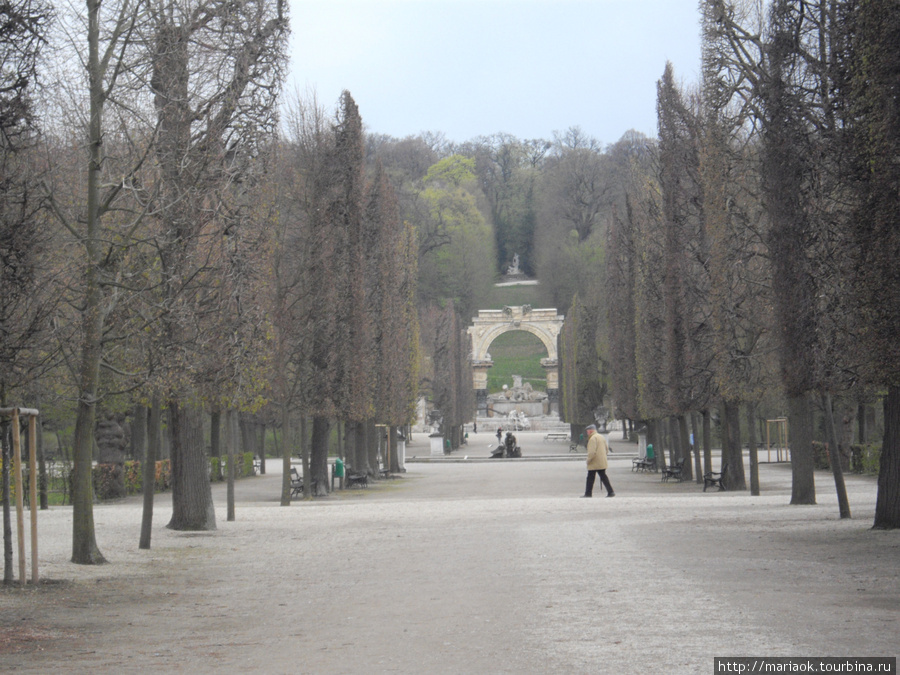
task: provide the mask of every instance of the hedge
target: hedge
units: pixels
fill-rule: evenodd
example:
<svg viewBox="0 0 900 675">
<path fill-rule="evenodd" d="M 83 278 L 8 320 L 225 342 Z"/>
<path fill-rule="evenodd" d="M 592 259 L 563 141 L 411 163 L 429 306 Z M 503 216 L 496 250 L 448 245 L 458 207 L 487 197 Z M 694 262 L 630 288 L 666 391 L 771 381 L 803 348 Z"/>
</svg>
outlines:
<svg viewBox="0 0 900 675">
<path fill-rule="evenodd" d="M 235 474 L 235 478 L 249 477 L 255 475 L 254 456 L 253 452 L 246 452 L 235 456 L 236 462 L 235 466 L 236 470 Z M 227 456 L 210 458 L 210 480 L 214 482 L 227 479 Z M 219 469 L 221 464 L 221 472 Z"/>
<path fill-rule="evenodd" d="M 95 494 L 99 500 L 118 498 L 142 493 L 143 476 L 141 461 L 128 461 L 123 464 L 99 464 L 93 467 L 93 483 Z M 155 492 L 164 492 L 171 487 L 171 461 L 167 459 L 156 462 L 155 481 Z M 255 475 L 254 458 L 252 451 L 236 456 L 236 479 Z M 210 481 L 217 480 L 219 463 L 221 462 L 223 477 L 227 472 L 227 457 L 217 458 L 213 456 L 210 460 Z M 120 489 L 124 483 L 124 494 Z"/>
</svg>

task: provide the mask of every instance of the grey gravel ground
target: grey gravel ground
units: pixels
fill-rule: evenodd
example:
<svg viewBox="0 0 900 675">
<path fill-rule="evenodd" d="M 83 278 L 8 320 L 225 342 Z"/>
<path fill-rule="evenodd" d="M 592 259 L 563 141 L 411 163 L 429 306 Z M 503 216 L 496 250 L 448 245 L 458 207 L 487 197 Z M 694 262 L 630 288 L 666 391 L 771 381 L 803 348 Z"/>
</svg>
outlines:
<svg viewBox="0 0 900 675">
<path fill-rule="evenodd" d="M 762 494 L 703 492 L 696 483 L 662 484 L 658 475 L 630 473 L 633 447 L 614 440 L 610 474 L 616 498 L 580 499 L 585 473 L 583 456 L 572 456 L 566 444 L 545 443 L 542 434 L 522 433 L 523 460 L 488 460 L 490 435 L 470 435 L 470 445 L 443 462 L 412 461 L 429 454 L 426 437 L 415 436 L 407 451 L 407 474 L 363 489 L 339 491 L 326 498 L 279 507 L 280 463 L 269 461 L 267 475 L 238 482 L 236 522 L 225 522 L 224 486 L 214 487 L 219 530 L 206 534 L 167 531 L 170 499 L 159 497 L 152 551 L 138 551 L 141 508 L 138 498 L 94 507 L 98 544 L 111 563 L 97 568 L 70 564 L 71 508 L 59 507 L 39 514 L 41 576 L 50 581 L 36 588 L 0 590 L 0 671 L 91 673 L 123 672 L 384 673 L 713 673 L 713 656 L 898 656 L 900 629 L 900 533 L 871 531 L 877 485 L 872 478 L 846 477 L 854 520 L 839 520 L 831 475 L 817 473 L 818 506 L 790 506 L 790 467 L 784 463 L 761 465 Z"/>
</svg>

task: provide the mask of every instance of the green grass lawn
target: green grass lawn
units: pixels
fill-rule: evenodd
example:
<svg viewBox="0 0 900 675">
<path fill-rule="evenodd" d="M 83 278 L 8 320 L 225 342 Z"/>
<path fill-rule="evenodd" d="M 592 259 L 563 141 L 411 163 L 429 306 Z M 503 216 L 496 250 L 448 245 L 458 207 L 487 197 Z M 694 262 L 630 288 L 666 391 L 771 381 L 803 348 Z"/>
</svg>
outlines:
<svg viewBox="0 0 900 675">
<path fill-rule="evenodd" d="M 513 375 L 522 375 L 523 382 L 529 382 L 535 390 L 546 391 L 546 372 L 540 364 L 540 360 L 547 357 L 546 349 L 537 337 L 525 331 L 511 331 L 501 335 L 493 342 L 488 350 L 493 360 L 493 365 L 488 372 L 488 392 L 493 393 L 501 391 L 504 384 L 512 387 Z"/>
</svg>

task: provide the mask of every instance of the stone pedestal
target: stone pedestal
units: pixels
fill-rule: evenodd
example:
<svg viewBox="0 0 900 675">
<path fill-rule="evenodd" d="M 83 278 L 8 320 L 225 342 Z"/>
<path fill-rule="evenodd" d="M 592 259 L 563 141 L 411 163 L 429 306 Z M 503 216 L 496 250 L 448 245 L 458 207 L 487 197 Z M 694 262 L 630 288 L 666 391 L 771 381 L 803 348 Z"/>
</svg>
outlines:
<svg viewBox="0 0 900 675">
<path fill-rule="evenodd" d="M 397 453 L 398 465 L 401 472 L 405 472 L 405 448 L 406 444 L 405 440 L 397 440 Z"/>
<path fill-rule="evenodd" d="M 552 415 L 554 414 L 559 415 L 559 388 L 548 388 L 547 393 L 548 397 L 547 401 L 548 403 L 548 410 L 547 414 Z"/>
<path fill-rule="evenodd" d="M 438 434 L 429 436 L 430 444 L 431 456 L 444 456 L 444 440 L 442 435 L 436 435 Z"/>
<path fill-rule="evenodd" d="M 646 449 L 647 447 L 647 435 L 643 432 L 638 432 L 638 445 L 639 457 L 642 459 L 646 457 L 647 453 Z"/>
<path fill-rule="evenodd" d="M 475 389 L 476 401 L 476 408 L 478 416 L 486 417 L 488 413 L 488 394 L 487 389 Z"/>
</svg>

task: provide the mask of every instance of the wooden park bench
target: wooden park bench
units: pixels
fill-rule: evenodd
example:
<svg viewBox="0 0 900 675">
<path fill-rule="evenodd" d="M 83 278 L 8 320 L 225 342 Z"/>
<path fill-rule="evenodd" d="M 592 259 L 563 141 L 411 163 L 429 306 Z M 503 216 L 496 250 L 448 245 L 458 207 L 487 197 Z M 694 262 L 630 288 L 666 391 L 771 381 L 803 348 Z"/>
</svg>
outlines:
<svg viewBox="0 0 900 675">
<path fill-rule="evenodd" d="M 552 432 L 546 434 L 544 438 L 545 441 L 569 441 L 569 434 L 564 432 Z"/>
<path fill-rule="evenodd" d="M 633 459 L 632 471 L 639 472 L 649 471 L 656 472 L 658 469 L 656 456 L 650 458 L 646 457 Z"/>
<path fill-rule="evenodd" d="M 291 498 L 302 496 L 304 491 L 304 486 L 302 477 L 294 466 L 290 468 L 291 475 Z"/>
<path fill-rule="evenodd" d="M 720 472 L 713 472 L 711 471 L 704 474 L 704 484 L 703 491 L 705 492 L 708 487 L 718 487 L 720 492 L 726 489 L 723 483 L 723 478 L 727 471 L 727 463 L 724 463 Z"/>
<path fill-rule="evenodd" d="M 683 482 L 683 467 L 686 459 L 682 457 L 678 460 L 674 466 L 668 467 L 664 470 L 661 479 L 663 482 L 667 482 L 670 478 L 679 482 Z"/>
<path fill-rule="evenodd" d="M 367 474 L 354 471 L 349 465 L 345 465 L 345 475 L 346 487 L 349 488 L 356 486 L 366 488 L 368 487 L 368 478 Z"/>
</svg>

